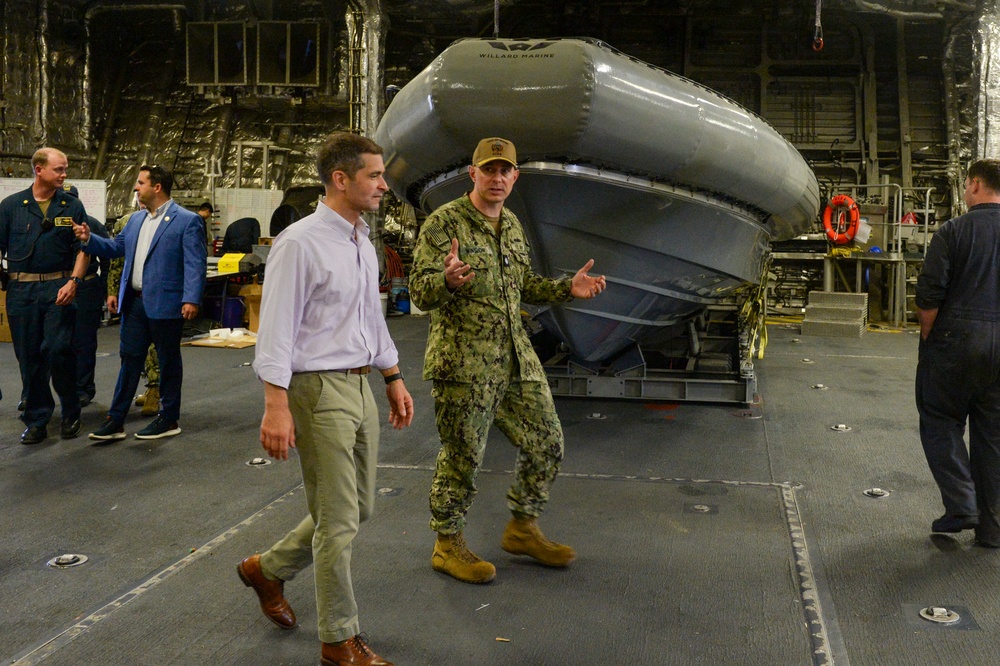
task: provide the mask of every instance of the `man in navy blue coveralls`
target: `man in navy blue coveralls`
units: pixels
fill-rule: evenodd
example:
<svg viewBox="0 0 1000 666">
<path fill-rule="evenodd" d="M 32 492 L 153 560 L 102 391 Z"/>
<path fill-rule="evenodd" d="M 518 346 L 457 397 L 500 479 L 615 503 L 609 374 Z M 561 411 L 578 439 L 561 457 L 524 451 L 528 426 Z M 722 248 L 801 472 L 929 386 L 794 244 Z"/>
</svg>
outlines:
<svg viewBox="0 0 1000 666">
<path fill-rule="evenodd" d="M 933 237 L 917 284 L 916 303 L 920 329 L 919 356 L 916 377 L 916 402 L 920 420 L 920 437 L 929 466 L 941 494 L 946 513 L 932 523 L 932 531 L 953 533 L 974 528 L 976 545 L 1000 549 L 1000 160 L 978 160 L 969 167 L 963 196 L 969 212 L 943 224 Z M 969 445 L 967 450 L 964 440 L 966 420 L 969 424 Z"/>
<path fill-rule="evenodd" d="M 67 155 L 53 148 L 41 148 L 33 155 L 34 183 L 27 189 L 9 196 L 0 203 L 0 254 L 6 255 L 10 277 L 6 303 L 14 346 L 24 385 L 25 409 L 20 418 L 27 426 L 21 438 L 22 444 L 36 444 L 47 438 L 47 425 L 54 411 L 54 402 L 49 385 L 50 379 L 60 398 L 62 419 L 61 434 L 63 438 L 76 437 L 80 431 L 80 406 L 76 388 L 76 358 L 71 344 L 75 320 L 75 295 L 87 269 L 89 257 L 80 251 L 80 244 L 74 236 L 73 225 L 83 223 L 87 216 L 82 202 L 62 191 L 68 164 Z"/>
</svg>

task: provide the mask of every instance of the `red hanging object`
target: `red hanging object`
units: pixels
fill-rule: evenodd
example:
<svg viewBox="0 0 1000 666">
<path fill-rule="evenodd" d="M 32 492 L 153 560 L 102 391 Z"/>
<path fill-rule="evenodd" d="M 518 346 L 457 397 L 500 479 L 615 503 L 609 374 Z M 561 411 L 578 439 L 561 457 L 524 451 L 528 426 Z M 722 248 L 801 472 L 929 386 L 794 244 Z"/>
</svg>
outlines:
<svg viewBox="0 0 1000 666">
<path fill-rule="evenodd" d="M 821 4 L 822 0 L 816 0 L 815 25 L 814 37 L 812 45 L 813 52 L 820 52 L 824 46 L 823 32 L 821 22 Z"/>
</svg>

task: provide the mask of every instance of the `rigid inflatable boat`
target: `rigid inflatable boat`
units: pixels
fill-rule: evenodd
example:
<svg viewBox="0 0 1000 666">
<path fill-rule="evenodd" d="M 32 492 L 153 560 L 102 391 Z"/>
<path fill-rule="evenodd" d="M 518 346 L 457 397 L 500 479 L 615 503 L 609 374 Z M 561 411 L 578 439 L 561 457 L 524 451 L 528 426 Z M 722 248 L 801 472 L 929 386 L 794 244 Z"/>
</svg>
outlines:
<svg viewBox="0 0 1000 666">
<path fill-rule="evenodd" d="M 681 324 L 746 283 L 760 283 L 770 241 L 800 235 L 818 213 L 819 195 L 816 177 L 796 149 L 760 117 L 710 89 L 617 52 L 599 41 L 582 39 L 508 40 L 467 39 L 454 43 L 393 98 L 374 137 L 385 150 L 386 179 L 397 195 L 426 213 L 472 189 L 467 169 L 478 140 L 495 135 L 512 140 L 517 148 L 520 176 L 506 205 L 520 218 L 531 243 L 535 271 L 543 275 L 571 274 L 592 257 L 596 262 L 593 272 L 607 275 L 608 291 L 594 299 L 570 302 L 541 312 L 537 319 L 584 361 L 602 362 L 637 344 L 649 343 L 679 330 Z"/>
</svg>

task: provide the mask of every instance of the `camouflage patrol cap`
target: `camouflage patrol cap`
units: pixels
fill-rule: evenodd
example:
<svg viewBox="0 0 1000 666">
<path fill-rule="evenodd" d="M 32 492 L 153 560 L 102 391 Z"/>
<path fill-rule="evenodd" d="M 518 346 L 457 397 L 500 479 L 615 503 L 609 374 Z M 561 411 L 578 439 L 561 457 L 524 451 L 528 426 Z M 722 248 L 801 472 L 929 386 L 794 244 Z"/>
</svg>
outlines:
<svg viewBox="0 0 1000 666">
<path fill-rule="evenodd" d="M 516 150 L 513 143 L 505 139 L 496 137 L 482 139 L 477 146 L 472 159 L 473 166 L 480 167 L 491 161 L 504 161 L 509 163 L 516 168 L 517 164 Z"/>
</svg>

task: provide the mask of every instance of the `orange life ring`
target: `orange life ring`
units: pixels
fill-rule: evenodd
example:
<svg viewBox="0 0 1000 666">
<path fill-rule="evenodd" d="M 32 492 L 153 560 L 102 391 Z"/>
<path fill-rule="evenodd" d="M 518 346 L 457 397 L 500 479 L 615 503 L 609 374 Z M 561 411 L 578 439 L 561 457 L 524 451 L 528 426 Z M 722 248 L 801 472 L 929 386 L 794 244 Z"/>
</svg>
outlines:
<svg viewBox="0 0 1000 666">
<path fill-rule="evenodd" d="M 823 214 L 823 222 L 826 234 L 829 240 L 836 245 L 843 245 L 849 243 L 856 235 L 860 220 L 860 212 L 858 206 L 848 195 L 841 194 L 832 197 Z"/>
</svg>

